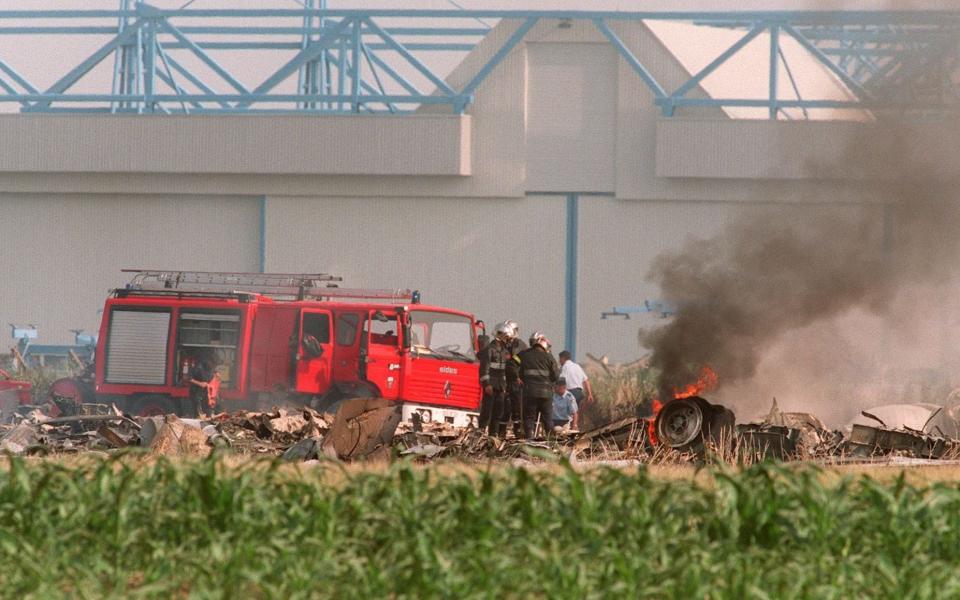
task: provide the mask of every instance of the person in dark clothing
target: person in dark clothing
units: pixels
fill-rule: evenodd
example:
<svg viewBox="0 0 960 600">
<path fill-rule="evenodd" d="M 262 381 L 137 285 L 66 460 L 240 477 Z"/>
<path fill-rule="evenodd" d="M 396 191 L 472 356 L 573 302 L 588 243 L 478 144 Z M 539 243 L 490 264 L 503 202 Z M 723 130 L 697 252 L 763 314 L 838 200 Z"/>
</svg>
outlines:
<svg viewBox="0 0 960 600">
<path fill-rule="evenodd" d="M 190 370 L 189 377 L 190 384 L 189 393 L 189 397 L 191 401 L 194 417 L 199 418 L 208 413 L 209 403 L 209 386 L 215 375 L 215 366 L 213 360 L 208 357 L 204 357 Z"/>
<path fill-rule="evenodd" d="M 484 393 L 484 398 L 489 404 L 489 414 L 488 431 L 490 436 L 505 437 L 508 423 L 509 413 L 506 401 L 506 378 L 505 373 L 506 363 L 510 360 L 510 355 L 507 345 L 509 339 L 508 330 L 505 324 L 501 323 L 497 326 L 494 340 L 488 344 L 480 359 L 480 378 Z"/>
<path fill-rule="evenodd" d="M 492 398 L 487 395 L 484 388 L 485 388 L 483 377 L 483 363 L 487 349 L 490 343 L 490 337 L 485 334 L 478 335 L 478 351 L 477 355 L 480 362 L 480 383 L 483 394 L 482 395 L 478 421 L 478 429 L 482 430 L 487 429 L 490 423 L 492 404 Z"/>
<path fill-rule="evenodd" d="M 520 375 L 523 386 L 524 410 L 525 415 L 524 432 L 527 439 L 531 439 L 535 436 L 538 419 L 547 434 L 552 426 L 552 399 L 555 383 L 559 377 L 559 364 L 550 352 L 551 343 L 541 332 L 535 332 L 530 339 L 530 348 L 520 353 L 519 358 Z"/>
<path fill-rule="evenodd" d="M 513 434 L 518 439 L 523 438 L 523 387 L 520 379 L 519 364 L 515 359 L 521 352 L 527 349 L 527 345 L 519 336 L 519 324 L 515 321 L 505 321 L 510 328 L 509 332 L 510 338 L 508 345 L 511 360 L 508 361 L 506 370 L 507 388 L 507 406 L 509 413 L 507 419 L 513 423 Z"/>
</svg>

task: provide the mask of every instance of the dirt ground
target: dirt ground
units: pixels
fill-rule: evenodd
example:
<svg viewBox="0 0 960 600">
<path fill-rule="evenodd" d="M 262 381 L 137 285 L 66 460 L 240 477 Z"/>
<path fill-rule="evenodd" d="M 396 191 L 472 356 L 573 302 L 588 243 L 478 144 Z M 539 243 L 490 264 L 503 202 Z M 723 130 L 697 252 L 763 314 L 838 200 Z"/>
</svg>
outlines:
<svg viewBox="0 0 960 600">
<path fill-rule="evenodd" d="M 821 478 L 824 483 L 838 483 L 845 479 L 869 478 L 879 482 L 891 482 L 903 476 L 907 483 L 917 486 L 960 483 L 960 461 L 889 460 L 847 465 L 800 462 L 780 463 L 787 470 L 814 468 L 821 471 Z M 651 477 L 661 480 L 683 482 L 693 481 L 710 486 L 715 474 L 724 471 L 738 471 L 744 467 L 723 465 L 701 466 L 690 464 L 669 464 L 643 465 L 626 461 L 575 462 L 572 467 L 579 472 L 588 474 L 592 471 L 609 468 L 630 472 L 644 467 Z M 384 474 L 401 462 L 359 462 L 347 463 L 329 459 L 322 459 L 298 463 L 280 463 L 278 468 L 294 477 L 321 477 L 326 484 L 335 485 L 364 474 Z M 535 472 L 560 472 L 568 467 L 558 463 L 536 463 L 495 461 L 483 462 L 464 462 L 453 460 L 440 460 L 431 462 L 401 461 L 418 469 L 429 470 L 438 477 L 453 476 L 477 477 L 485 472 L 522 468 Z M 218 457 L 225 477 L 233 470 L 248 469 L 266 469 L 277 466 L 273 461 L 259 457 L 226 454 Z M 106 453 L 22 458 L 26 463 L 55 462 L 67 468 L 73 468 L 106 459 Z M 122 465 L 146 467 L 159 460 L 169 460 L 173 462 L 197 462 L 205 459 L 189 457 L 172 459 L 135 452 L 116 460 L 118 470 Z M 9 461 L 0 461 L 0 472 L 9 469 Z"/>
</svg>

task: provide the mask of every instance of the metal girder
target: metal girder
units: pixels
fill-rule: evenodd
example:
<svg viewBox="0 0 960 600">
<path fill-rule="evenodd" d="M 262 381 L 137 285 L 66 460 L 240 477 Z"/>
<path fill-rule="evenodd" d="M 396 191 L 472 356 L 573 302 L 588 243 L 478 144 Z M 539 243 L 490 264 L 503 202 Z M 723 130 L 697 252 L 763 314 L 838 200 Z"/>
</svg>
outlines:
<svg viewBox="0 0 960 600">
<path fill-rule="evenodd" d="M 205 17 L 236 18 L 298 18 L 307 15 L 335 17 L 409 18 L 494 19 L 522 19 L 533 17 L 571 20 L 601 18 L 605 20 L 637 21 L 644 20 L 662 20 L 725 24 L 729 26 L 741 26 L 759 21 L 793 22 L 809 25 L 833 25 L 869 23 L 874 24 L 938 25 L 946 22 L 958 22 L 958 12 L 953 10 L 884 10 L 736 11 L 631 11 L 539 10 L 463 10 L 441 9 L 280 9 L 276 8 L 266 9 L 158 9 L 143 3 L 133 9 L 119 10 L 0 10 L 0 19 L 59 19 L 135 17 L 147 15 L 166 18 Z"/>
<path fill-rule="evenodd" d="M 168 21 L 163 20 L 161 27 L 182 43 L 186 45 L 195 55 L 234 88 L 242 93 L 249 93 L 246 87 L 241 84 L 236 78 L 220 65 L 201 48 L 189 39 Z"/>
<path fill-rule="evenodd" d="M 704 79 L 732 57 L 764 31 L 764 27 L 759 25 L 753 27 L 749 32 L 708 64 L 685 83 L 678 88 L 670 97 L 675 98 L 683 97 L 688 92 L 700 84 Z"/>
<path fill-rule="evenodd" d="M 651 89 L 656 97 L 663 97 L 668 94 L 650 72 L 616 34 L 609 26 L 606 22 L 599 18 L 594 20 L 594 24 L 599 29 L 631 67 Z"/>
<path fill-rule="evenodd" d="M 842 68 L 829 58 L 818 48 L 795 29 L 789 25 L 785 25 L 782 29 L 796 40 L 812 55 L 831 70 L 847 87 L 861 98 L 871 100 L 873 99 L 872 95 L 868 92 L 856 81 L 847 74 Z"/>
<path fill-rule="evenodd" d="M 36 87 L 35 87 L 14 69 L 4 61 L 0 59 L 0 69 L 9 76 L 12 80 L 31 93 L 39 93 Z"/>
<path fill-rule="evenodd" d="M 336 42 L 342 40 L 342 35 L 355 21 L 348 19 L 343 19 L 329 31 L 323 34 L 315 41 L 310 42 L 307 46 L 254 89 L 252 93 L 248 94 L 251 98 L 262 97 L 272 90 L 283 81 L 297 72 L 311 61 L 316 60 Z M 253 101 L 243 103 L 244 107 L 249 106 Z"/>
<path fill-rule="evenodd" d="M 538 17 L 529 17 L 524 21 L 508 39 L 476 74 L 464 88 L 462 92 L 462 96 L 468 96 L 472 94 L 480 84 L 493 70 L 510 52 L 538 21 Z"/>
<path fill-rule="evenodd" d="M 770 37 L 769 54 L 769 94 L 768 98 L 769 102 L 769 115 L 770 119 L 776 119 L 779 112 L 778 103 L 778 82 L 780 49 L 779 38 L 780 26 L 774 23 L 769 30 Z"/>
<path fill-rule="evenodd" d="M 57 81 L 40 96 L 60 95 L 69 88 L 92 69 L 99 64 L 117 48 L 136 35 L 141 29 L 143 23 L 138 21 L 120 33 L 106 44 L 96 51 L 77 66 Z M 50 102 L 41 97 L 36 106 L 33 106 L 23 109 L 33 111 L 49 106 Z"/>
<path fill-rule="evenodd" d="M 101 47 L 70 70 L 45 91 L 34 87 L 25 76 L 0 59 L 0 103 L 19 103 L 24 112 L 100 112 L 227 113 L 261 111 L 330 113 L 411 111 L 422 105 L 443 105 L 455 114 L 465 111 L 503 60 L 520 46 L 538 23 L 584 22 L 596 28 L 651 91 L 654 103 L 669 117 L 677 109 L 752 107 L 767 109 L 768 118 L 794 118 L 783 109 L 797 108 L 807 117 L 812 109 L 829 108 L 952 110 L 958 103 L 952 70 L 957 68 L 956 48 L 960 33 L 960 11 L 648 11 L 626 12 L 589 11 L 327 9 L 326 0 L 298 0 L 304 8 L 238 9 L 158 9 L 138 0 L 119 0 L 118 10 L 0 10 L 0 36 L 65 35 L 107 38 Z M 640 54 L 636 35 L 623 39 L 614 32 L 614 23 L 634 23 L 641 28 L 644 21 L 675 21 L 742 31 L 740 39 L 689 76 L 670 94 L 659 82 L 671 79 L 660 64 Z M 688 98 L 749 44 L 763 34 L 770 36 L 766 68 L 736 75 L 764 80 L 769 89 L 764 97 Z M 433 53 L 469 53 L 490 31 L 486 24 L 506 19 L 519 24 L 498 46 L 483 49 L 488 55 L 465 84 L 456 89 L 432 63 Z M 820 63 L 849 91 L 850 99 L 839 101 L 802 88 L 794 76 L 797 45 L 808 59 Z M 244 51 L 283 56 L 280 66 L 251 85 L 223 66 L 220 53 Z M 111 54 L 115 55 L 111 92 L 70 93 L 71 88 Z M 779 98 L 778 81 L 783 74 L 789 79 L 793 97 Z M 208 80 L 194 67 L 197 63 L 217 76 Z M 942 83 L 941 103 L 930 89 Z"/>
<path fill-rule="evenodd" d="M 363 17 L 367 24 L 390 48 L 400 54 L 409 63 L 419 71 L 441 91 L 451 97 L 456 96 L 456 92 L 439 76 L 434 73 L 398 41 L 368 18 Z"/>
</svg>

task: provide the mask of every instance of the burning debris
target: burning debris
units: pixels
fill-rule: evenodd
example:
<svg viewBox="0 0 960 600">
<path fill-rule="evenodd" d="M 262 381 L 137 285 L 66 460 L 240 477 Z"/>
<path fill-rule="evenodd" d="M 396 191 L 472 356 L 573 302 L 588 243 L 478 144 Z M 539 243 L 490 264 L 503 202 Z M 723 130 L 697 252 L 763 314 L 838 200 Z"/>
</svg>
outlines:
<svg viewBox="0 0 960 600">
<path fill-rule="evenodd" d="M 34 408 L 21 415 L 0 434 L 0 453 L 28 456 L 120 451 L 138 447 L 151 454 L 173 457 L 206 456 L 218 448 L 240 455 L 278 457 L 295 462 L 323 459 L 344 460 L 388 460 L 393 459 L 528 462 L 556 461 L 565 458 L 573 462 L 613 465 L 702 461 L 711 456 L 733 462 L 748 463 L 764 460 L 819 460 L 832 461 L 885 460 L 894 458 L 949 459 L 960 457 L 960 437 L 942 433 L 958 431 L 953 409 L 926 406 L 922 425 L 914 427 L 896 422 L 891 428 L 876 415 L 917 413 L 880 407 L 863 415 L 873 424 L 854 424 L 848 435 L 828 429 L 820 419 L 810 413 L 782 412 L 775 402 L 763 421 L 734 425 L 734 413 L 699 396 L 716 378 L 707 376 L 704 385 L 685 386 L 651 418 L 626 417 L 587 431 L 554 433 L 541 440 L 498 439 L 472 427 L 460 427 L 444 422 L 400 422 L 399 404 L 376 398 L 358 398 L 343 402 L 333 414 L 310 409 L 225 413 L 204 420 L 180 418 L 175 415 L 129 417 L 111 406 L 80 404 L 75 415 L 52 417 Z"/>
<path fill-rule="evenodd" d="M 837 197 L 819 197 L 797 190 L 788 197 L 756 197 L 767 208 L 744 211 L 714 235 L 688 238 L 681 247 L 656 256 L 646 277 L 663 302 L 675 307 L 669 322 L 640 334 L 640 342 L 651 351 L 649 366 L 656 371 L 661 399 L 695 379 L 706 364 L 722 376 L 728 403 L 736 410 L 751 407 L 736 395 L 739 388 L 792 394 L 831 411 L 831 400 L 844 397 L 842 405 L 862 408 L 866 399 L 893 395 L 875 393 L 889 371 L 909 365 L 951 374 L 957 371 L 950 335 L 958 310 L 953 291 L 960 280 L 960 264 L 955 258 L 960 240 L 955 234 L 960 221 L 956 187 L 942 155 L 915 144 L 920 127 L 910 114 L 901 119 L 885 114 L 881 125 L 856 131 L 826 164 L 806 164 L 812 178 L 841 176 L 852 184 Z M 918 424 L 910 425 L 927 436 L 951 439 L 959 436 L 953 416 L 937 432 Z M 870 427 L 899 429 L 902 425 L 877 414 L 883 423 L 871 422 Z M 878 173 L 877 164 L 896 166 Z M 907 409 L 921 414 L 926 410 L 912 405 Z M 952 118 L 943 124 L 949 131 L 954 125 Z"/>
<path fill-rule="evenodd" d="M 675 450 L 701 455 L 709 449 L 729 448 L 734 439 L 735 414 L 725 407 L 711 403 L 700 395 L 717 387 L 718 383 L 717 372 L 705 365 L 696 381 L 673 390 L 672 399 L 662 405 L 656 413 L 652 438 Z"/>
</svg>

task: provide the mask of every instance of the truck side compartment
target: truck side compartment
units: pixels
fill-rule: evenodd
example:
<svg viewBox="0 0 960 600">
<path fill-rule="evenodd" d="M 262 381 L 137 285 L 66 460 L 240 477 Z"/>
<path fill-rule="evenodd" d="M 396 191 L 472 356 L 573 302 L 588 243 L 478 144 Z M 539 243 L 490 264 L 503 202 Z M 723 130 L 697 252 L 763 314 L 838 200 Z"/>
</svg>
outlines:
<svg viewBox="0 0 960 600">
<path fill-rule="evenodd" d="M 250 392 L 268 393 L 279 388 L 286 389 L 291 386 L 293 360 L 291 354 L 291 344 L 295 342 L 295 329 L 298 321 L 299 307 L 287 304 L 262 304 L 257 307 L 250 347 Z"/>
</svg>

